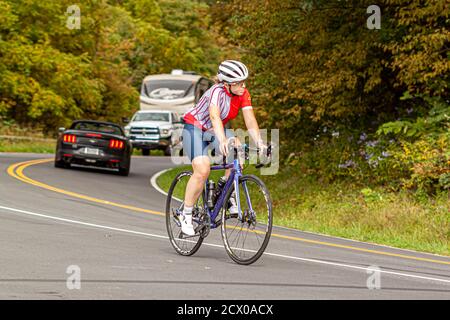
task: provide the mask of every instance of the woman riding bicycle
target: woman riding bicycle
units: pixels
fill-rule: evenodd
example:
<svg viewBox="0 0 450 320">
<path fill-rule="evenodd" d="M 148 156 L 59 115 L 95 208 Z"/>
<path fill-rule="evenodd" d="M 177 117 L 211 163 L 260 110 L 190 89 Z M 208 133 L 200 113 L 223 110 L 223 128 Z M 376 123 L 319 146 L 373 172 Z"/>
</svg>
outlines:
<svg viewBox="0 0 450 320">
<path fill-rule="evenodd" d="M 245 81 L 248 77 L 248 69 L 243 63 L 233 60 L 227 60 L 220 63 L 217 77 L 219 82 L 206 91 L 197 104 L 188 111 L 184 117 L 185 123 L 183 133 L 183 153 L 188 156 L 192 163 L 193 173 L 188 182 L 186 188 L 183 213 L 180 217 L 182 232 L 189 236 L 196 234 L 192 222 L 192 208 L 201 194 L 205 183 L 210 173 L 210 160 L 208 154 L 208 147 L 211 142 L 221 155 L 228 156 L 228 143 L 230 138 L 234 138 L 235 143 L 238 147 L 240 143 L 230 130 L 224 129 L 224 125 L 230 120 L 236 118 L 240 109 L 242 109 L 245 123 L 251 137 L 258 147 L 264 150 L 268 148 L 261 138 L 258 124 L 252 108 L 250 95 L 245 85 Z M 231 213 L 237 212 L 237 205 L 232 201 Z M 225 173 L 226 178 L 231 173 L 229 168 Z"/>
</svg>

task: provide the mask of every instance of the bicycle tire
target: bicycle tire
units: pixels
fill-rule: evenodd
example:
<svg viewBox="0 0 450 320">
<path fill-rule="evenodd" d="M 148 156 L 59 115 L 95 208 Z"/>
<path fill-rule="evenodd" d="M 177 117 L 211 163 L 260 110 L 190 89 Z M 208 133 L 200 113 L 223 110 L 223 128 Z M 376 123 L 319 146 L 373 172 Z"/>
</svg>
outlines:
<svg viewBox="0 0 450 320">
<path fill-rule="evenodd" d="M 257 261 L 264 252 L 269 242 L 272 231 L 273 218 L 272 213 L 272 202 L 269 191 L 262 180 L 256 176 L 252 175 L 245 175 L 239 178 L 239 192 L 244 189 L 242 186 L 243 182 L 248 182 L 250 181 L 256 184 L 260 189 L 264 198 L 267 210 L 265 214 L 260 216 L 256 215 L 254 218 L 254 229 L 249 228 L 251 222 L 239 221 L 237 214 L 233 215 L 227 213 L 228 205 L 228 201 L 234 189 L 233 185 L 227 192 L 222 210 L 222 217 L 221 230 L 223 242 L 227 253 L 232 260 L 237 263 L 243 265 L 249 265 Z M 264 233 L 264 237 L 261 241 L 255 242 L 256 249 L 239 249 L 233 246 L 235 242 L 231 237 L 232 233 L 240 227 L 236 226 L 241 223 L 241 232 L 246 223 L 248 224 L 248 228 L 258 240 L 258 235 Z M 256 220 L 257 217 L 264 218 L 267 213 L 267 220 L 265 220 L 265 226 Z M 248 201 L 241 196 L 240 202 L 242 207 L 243 201 Z M 254 253 L 248 257 L 244 257 L 247 252 Z M 229 223 L 234 223 L 233 219 L 237 221 L 237 225 L 233 226 Z M 245 246 L 245 242 L 247 238 L 247 233 L 242 244 Z M 247 216 L 253 215 L 248 212 L 242 215 Z M 266 230 L 264 231 L 259 230 L 261 227 Z M 243 254 L 237 254 L 240 250 Z M 228 229 L 233 230 L 228 233 Z M 262 203 L 259 207 L 263 208 Z M 236 243 L 239 244 L 239 238 Z M 249 200 L 252 204 L 252 199 Z M 256 224 L 259 224 L 257 229 Z"/>
<path fill-rule="evenodd" d="M 175 219 L 179 219 L 175 215 L 172 206 L 172 201 L 181 202 L 174 195 L 177 186 L 180 182 L 182 178 L 193 175 L 191 171 L 184 171 L 177 174 L 177 175 L 172 182 L 168 192 L 166 203 L 166 226 L 169 238 L 172 245 L 177 253 L 184 256 L 188 256 L 192 255 L 197 252 L 201 245 L 203 241 L 203 237 L 200 235 L 182 239 L 183 235 L 181 231 L 181 226 L 174 235 L 174 224 L 177 225 Z M 204 201 L 202 191 L 202 194 L 194 207 L 193 215 L 195 215 L 198 204 L 200 200 Z M 182 248 L 180 242 L 185 244 L 190 243 L 192 244 L 192 247 L 188 247 Z M 183 202 L 177 210 L 182 210 Z M 184 198 L 185 188 L 182 195 Z M 181 187 L 185 187 L 182 184 Z"/>
</svg>

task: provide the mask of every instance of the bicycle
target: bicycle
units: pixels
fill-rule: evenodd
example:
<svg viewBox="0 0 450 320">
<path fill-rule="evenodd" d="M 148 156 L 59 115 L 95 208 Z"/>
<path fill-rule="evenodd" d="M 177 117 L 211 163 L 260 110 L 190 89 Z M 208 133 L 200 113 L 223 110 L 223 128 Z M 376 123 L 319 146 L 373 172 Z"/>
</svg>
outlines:
<svg viewBox="0 0 450 320">
<path fill-rule="evenodd" d="M 221 233 L 226 251 L 232 260 L 239 264 L 246 265 L 252 264 L 260 258 L 267 246 L 272 232 L 272 202 L 269 191 L 262 180 L 254 175 L 244 175 L 241 169 L 241 159 L 249 160 L 249 151 L 255 151 L 259 154 L 260 148 L 252 148 L 245 144 L 238 147 L 234 146 L 235 158 L 232 163 L 227 163 L 225 156 L 221 165 L 211 165 L 211 171 L 231 168 L 230 174 L 221 190 L 211 190 L 213 180 L 207 179 L 202 193 L 192 211 L 194 228 L 197 234 L 190 236 L 185 235 L 181 230 L 181 224 L 178 217 L 183 211 L 184 201 L 183 201 L 187 183 L 193 171 L 184 171 L 179 173 L 172 182 L 168 194 L 166 204 L 166 225 L 171 244 L 179 255 L 190 256 L 197 252 L 203 241 L 208 235 L 210 230 L 221 226 Z M 230 198 L 233 190 L 238 190 L 235 194 L 236 203 L 238 207 L 238 214 L 232 214 L 228 211 Z M 271 155 L 272 146 L 268 145 L 267 156 Z M 259 163 L 256 167 L 262 167 Z"/>
</svg>

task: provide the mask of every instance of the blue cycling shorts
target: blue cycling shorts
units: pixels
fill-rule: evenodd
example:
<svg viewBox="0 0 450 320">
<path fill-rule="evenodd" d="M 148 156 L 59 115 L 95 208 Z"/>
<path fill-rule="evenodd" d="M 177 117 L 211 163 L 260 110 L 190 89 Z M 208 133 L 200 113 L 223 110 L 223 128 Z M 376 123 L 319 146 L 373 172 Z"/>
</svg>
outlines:
<svg viewBox="0 0 450 320">
<path fill-rule="evenodd" d="M 199 156 L 209 156 L 208 150 L 215 149 L 215 160 L 220 153 L 219 145 L 218 140 L 214 134 L 207 131 L 203 131 L 199 128 L 191 124 L 185 124 L 184 127 L 182 136 L 183 150 L 183 154 L 188 156 L 191 161 L 195 158 Z M 230 138 L 235 136 L 232 130 L 224 129 L 226 138 Z"/>
</svg>

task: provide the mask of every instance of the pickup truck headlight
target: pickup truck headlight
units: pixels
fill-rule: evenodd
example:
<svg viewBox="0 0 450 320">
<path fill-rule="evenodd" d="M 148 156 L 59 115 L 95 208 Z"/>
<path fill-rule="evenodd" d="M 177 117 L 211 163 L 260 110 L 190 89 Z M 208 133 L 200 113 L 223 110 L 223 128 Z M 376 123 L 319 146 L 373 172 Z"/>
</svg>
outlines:
<svg viewBox="0 0 450 320">
<path fill-rule="evenodd" d="M 161 129 L 161 134 L 164 135 L 168 135 L 170 131 L 170 129 Z"/>
<path fill-rule="evenodd" d="M 125 127 L 124 129 L 126 137 L 127 136 L 129 136 L 130 132 L 130 128 Z"/>
</svg>

